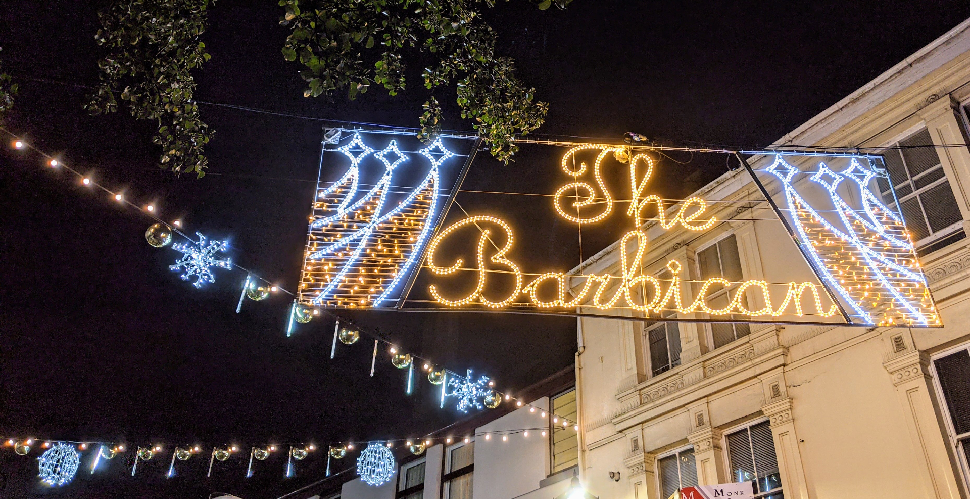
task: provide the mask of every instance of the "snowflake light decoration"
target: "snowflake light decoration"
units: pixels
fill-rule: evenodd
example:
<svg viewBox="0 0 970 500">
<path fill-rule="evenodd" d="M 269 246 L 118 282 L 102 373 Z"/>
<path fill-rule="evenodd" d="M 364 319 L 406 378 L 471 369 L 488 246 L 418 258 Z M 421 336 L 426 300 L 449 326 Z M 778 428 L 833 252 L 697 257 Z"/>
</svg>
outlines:
<svg viewBox="0 0 970 500">
<path fill-rule="evenodd" d="M 371 486 L 379 486 L 389 481 L 396 470 L 396 463 L 393 454 L 382 444 L 378 442 L 371 442 L 358 458 L 357 463 L 357 473 L 364 482 Z"/>
<path fill-rule="evenodd" d="M 61 486 L 70 482 L 74 477 L 79 466 L 79 454 L 72 445 L 65 443 L 55 443 L 53 447 L 43 453 L 39 459 L 39 475 L 43 482 L 51 486 Z"/>
<path fill-rule="evenodd" d="M 213 283 L 215 279 L 210 268 L 214 267 L 231 268 L 231 259 L 215 259 L 216 252 L 224 252 L 228 247 L 228 241 L 209 241 L 200 233 L 196 233 L 200 242 L 191 244 L 179 243 L 172 246 L 174 250 L 183 253 L 182 257 L 176 261 L 174 265 L 170 266 L 171 270 L 185 269 L 180 278 L 187 281 L 194 276 L 196 281 L 192 285 L 199 289 L 206 283 Z"/>
<path fill-rule="evenodd" d="M 448 381 L 448 387 L 452 389 L 446 396 L 454 396 L 459 398 L 457 409 L 466 413 L 471 406 L 477 409 L 482 409 L 482 402 L 486 395 L 490 393 L 489 378 L 485 376 L 481 376 L 477 381 L 473 381 L 472 370 L 468 369 L 466 378 L 457 377 L 453 378 Z"/>
</svg>

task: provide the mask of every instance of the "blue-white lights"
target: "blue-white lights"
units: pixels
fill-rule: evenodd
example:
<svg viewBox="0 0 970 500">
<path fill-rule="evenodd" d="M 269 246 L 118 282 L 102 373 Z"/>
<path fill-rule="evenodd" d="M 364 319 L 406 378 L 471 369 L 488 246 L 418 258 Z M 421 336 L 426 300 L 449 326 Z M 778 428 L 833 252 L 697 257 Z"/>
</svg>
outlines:
<svg viewBox="0 0 970 500">
<path fill-rule="evenodd" d="M 309 237 L 300 289 L 300 302 L 326 306 L 356 308 L 381 306 L 399 297 L 402 279 L 409 277 L 423 256 L 427 241 L 441 212 L 441 168 L 456 155 L 446 148 L 440 138 L 417 152 L 420 156 L 416 159 L 400 149 L 398 140 L 389 140 L 383 149 L 377 150 L 364 143 L 360 132 L 350 135 L 349 142 L 335 149 L 350 160 L 350 166 L 335 183 L 323 182 L 319 184 L 309 227 Z M 361 178 L 367 178 L 366 166 L 378 163 L 384 168 L 381 176 L 365 194 L 357 196 Z M 372 155 L 377 160 L 364 163 Z"/>
<path fill-rule="evenodd" d="M 445 395 L 459 398 L 457 406 L 458 411 L 467 412 L 469 408 L 483 409 L 482 402 L 486 395 L 491 392 L 489 385 L 490 378 L 482 376 L 476 381 L 473 379 L 472 370 L 468 369 L 466 377 L 453 377 L 448 381 L 447 386 L 452 389 Z"/>
<path fill-rule="evenodd" d="M 216 259 L 215 253 L 224 252 L 228 247 L 227 241 L 209 241 L 200 233 L 196 233 L 199 238 L 199 242 L 190 244 L 178 243 L 171 247 L 184 255 L 169 268 L 174 271 L 183 270 L 180 278 L 186 281 L 193 277 L 195 278 L 193 286 L 200 288 L 207 283 L 211 283 L 215 281 L 212 271 L 212 267 L 231 268 L 231 259 Z"/>
<path fill-rule="evenodd" d="M 383 444 L 376 442 L 371 442 L 358 458 L 357 463 L 357 473 L 364 482 L 371 486 L 379 486 L 389 481 L 396 471 L 396 463 L 393 454 Z"/>
<path fill-rule="evenodd" d="M 817 209 L 807 200 L 816 200 L 821 197 L 806 194 L 813 185 L 799 182 L 794 177 L 802 171 L 787 162 L 782 155 L 776 155 L 772 164 L 763 170 L 781 179 L 790 217 L 803 250 L 828 288 L 840 296 L 854 322 L 873 325 L 890 325 L 895 324 L 929 326 L 940 325 L 940 320 L 915 254 L 915 250 L 900 216 L 881 201 L 870 189 L 870 181 L 879 174 L 873 170 L 867 157 L 849 158 L 849 165 L 839 173 L 820 161 L 809 179 L 823 188 L 832 208 Z M 859 208 L 855 208 L 846 201 L 845 194 L 851 199 L 858 199 Z M 821 212 L 838 214 L 831 219 L 821 216 Z M 843 183 L 847 179 L 853 180 L 850 184 Z"/>
<path fill-rule="evenodd" d="M 43 453 L 39 459 L 39 475 L 42 481 L 51 486 L 61 486 L 70 482 L 74 477 L 78 469 L 80 457 L 73 445 L 65 443 L 55 443 L 52 447 Z"/>
</svg>

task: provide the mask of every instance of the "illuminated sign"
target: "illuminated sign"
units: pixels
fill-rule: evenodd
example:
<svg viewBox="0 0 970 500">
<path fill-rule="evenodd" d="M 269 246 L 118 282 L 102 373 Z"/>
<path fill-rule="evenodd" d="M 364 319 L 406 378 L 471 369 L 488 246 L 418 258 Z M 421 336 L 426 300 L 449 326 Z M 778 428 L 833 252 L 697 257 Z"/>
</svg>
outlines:
<svg viewBox="0 0 970 500">
<path fill-rule="evenodd" d="M 795 228 L 800 245 L 822 281 L 841 298 L 853 323 L 883 325 L 940 326 L 941 322 L 901 214 L 888 207 L 871 189 L 878 176 L 887 177 L 878 157 L 832 157 L 843 165 L 838 173 L 823 161 L 806 161 L 809 171 L 804 171 L 788 162 L 784 155 L 775 155 L 771 164 L 763 170 L 777 178 L 783 186 L 785 208 L 783 215 Z M 825 208 L 814 208 L 809 198 Z"/>
<path fill-rule="evenodd" d="M 385 307 L 396 302 L 400 306 L 418 263 L 423 261 L 433 277 L 427 288 L 429 302 L 449 308 L 527 309 L 586 314 L 577 308 L 643 317 L 668 312 L 695 314 L 706 321 L 792 321 L 878 325 L 939 326 L 940 320 L 900 213 L 872 190 L 878 177 L 887 177 L 879 157 L 843 155 L 773 154 L 761 157 L 758 170 L 745 166 L 768 203 L 786 227 L 818 281 L 729 280 L 720 276 L 690 279 L 682 259 L 666 258 L 660 270 L 647 270 L 648 236 L 669 231 L 701 233 L 716 229 L 722 223 L 708 207 L 714 201 L 695 196 L 674 203 L 649 192 L 648 183 L 657 168 L 649 150 L 610 145 L 584 144 L 569 148 L 558 164 L 567 181 L 556 189 L 550 203 L 560 218 L 584 228 L 603 223 L 620 206 L 631 227 L 612 248 L 617 260 L 611 270 L 585 274 L 583 270 L 531 273 L 517 262 L 513 251 L 517 236 L 507 220 L 493 215 L 470 215 L 438 230 L 444 212 L 442 199 L 455 190 L 462 176 L 452 174 L 452 192 L 441 187 L 444 167 L 459 170 L 452 152 L 439 140 L 417 152 L 428 167 L 423 177 L 407 189 L 391 188 L 397 172 L 414 159 L 403 152 L 395 140 L 385 140 L 380 150 L 367 145 L 357 132 L 332 149 L 350 161 L 346 171 L 333 182 L 320 183 L 312 217 L 300 299 L 305 303 L 335 307 Z M 363 196 L 358 196 L 363 159 L 377 159 L 384 171 Z M 612 193 L 603 169 L 624 168 L 623 189 Z M 774 195 L 765 186 L 765 182 L 781 183 Z M 394 203 L 386 198 L 392 191 L 399 196 Z M 461 244 L 472 248 L 460 253 Z"/>
<path fill-rule="evenodd" d="M 429 145 L 420 145 L 416 152 L 403 150 L 398 141 L 409 141 L 412 147 L 418 145 L 414 137 L 390 134 L 351 132 L 332 136 L 321 154 L 321 173 L 310 218 L 308 239 L 299 291 L 299 302 L 314 305 L 351 308 L 395 305 L 405 293 L 423 255 L 425 245 L 444 211 L 443 207 L 457 187 L 466 158 L 445 146 L 445 138 L 440 137 Z M 343 173 L 334 181 L 327 178 L 327 173 L 345 167 Z M 365 134 L 372 144 L 364 143 Z M 376 143 L 381 149 L 372 148 Z"/>
</svg>

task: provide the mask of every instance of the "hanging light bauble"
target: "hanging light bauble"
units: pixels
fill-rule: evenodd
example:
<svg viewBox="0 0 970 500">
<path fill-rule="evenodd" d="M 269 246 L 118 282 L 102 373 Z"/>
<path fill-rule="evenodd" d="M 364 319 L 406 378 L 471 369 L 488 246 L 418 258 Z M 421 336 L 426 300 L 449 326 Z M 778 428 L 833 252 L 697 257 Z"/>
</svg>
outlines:
<svg viewBox="0 0 970 500">
<path fill-rule="evenodd" d="M 270 293 L 270 287 L 262 283 L 257 282 L 254 280 L 250 280 L 246 287 L 245 293 L 248 298 L 254 301 L 260 301 L 266 299 Z"/>
<path fill-rule="evenodd" d="M 305 447 L 295 447 L 291 449 L 291 455 L 294 459 L 298 460 L 302 460 L 308 456 L 309 450 Z"/>
<path fill-rule="evenodd" d="M 258 447 L 253 450 L 253 455 L 255 459 L 261 461 L 266 460 L 270 456 L 270 452 L 268 448 L 262 448 Z"/>
<path fill-rule="evenodd" d="M 420 455 L 425 452 L 426 446 L 423 441 L 419 441 L 410 445 L 409 448 L 410 452 L 415 455 Z"/>
<path fill-rule="evenodd" d="M 227 460 L 230 457 L 231 453 L 229 449 L 221 448 L 216 448 L 214 451 L 214 456 L 216 460 L 223 461 Z"/>
<path fill-rule="evenodd" d="M 140 460 L 146 461 L 152 459 L 154 455 L 154 451 L 150 448 L 139 447 L 137 450 L 137 455 Z"/>
<path fill-rule="evenodd" d="M 351 345 L 358 341 L 360 337 L 360 333 L 356 329 L 346 328 L 342 328 L 338 336 L 339 340 L 344 344 Z"/>
<path fill-rule="evenodd" d="M 172 240 L 172 231 L 168 226 L 162 223 L 156 223 L 149 227 L 145 234 L 145 237 L 148 243 L 152 246 L 158 248 L 164 247 L 170 244 Z"/>
<path fill-rule="evenodd" d="M 294 319 L 298 322 L 303 324 L 308 323 L 312 320 L 313 316 L 313 309 L 303 304 L 295 304 L 294 309 Z"/>
<path fill-rule="evenodd" d="M 342 445 L 330 446 L 329 451 L 330 456 L 335 459 L 341 459 L 345 457 L 347 453 L 347 449 L 346 446 L 341 444 Z"/>
<path fill-rule="evenodd" d="M 493 390 L 491 390 L 484 396 L 483 401 L 484 405 L 489 408 L 493 409 L 499 406 L 502 402 L 502 398 L 500 394 Z"/>
<path fill-rule="evenodd" d="M 17 441 L 14 446 L 14 451 L 19 455 L 27 455 L 30 450 L 30 446 L 24 441 Z"/>
<path fill-rule="evenodd" d="M 428 379 L 431 384 L 436 385 L 440 385 L 444 382 L 445 376 L 445 371 L 436 369 L 437 368 L 432 368 L 428 375 Z"/>
<path fill-rule="evenodd" d="M 410 354 L 402 353 L 397 353 L 392 356 L 392 363 L 396 368 L 401 369 L 407 368 L 412 362 L 412 358 Z"/>
</svg>

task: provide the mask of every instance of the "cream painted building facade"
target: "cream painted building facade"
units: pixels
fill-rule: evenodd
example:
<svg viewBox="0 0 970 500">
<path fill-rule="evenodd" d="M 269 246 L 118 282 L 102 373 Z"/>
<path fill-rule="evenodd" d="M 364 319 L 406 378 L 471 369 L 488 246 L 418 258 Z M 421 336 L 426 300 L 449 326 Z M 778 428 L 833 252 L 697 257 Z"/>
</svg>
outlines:
<svg viewBox="0 0 970 500">
<path fill-rule="evenodd" d="M 776 145 L 879 148 L 903 145 L 886 151 L 889 169 L 945 327 L 938 329 L 866 328 L 837 326 L 717 325 L 702 323 L 650 323 L 583 317 L 578 319 L 577 404 L 580 423 L 579 477 L 590 494 L 603 498 L 666 498 L 677 487 L 754 480 L 761 495 L 797 498 L 862 497 L 968 497 L 970 432 L 970 238 L 970 150 L 967 145 L 967 107 L 970 103 L 970 24 L 968 20 L 778 141 Z M 669 256 L 685 264 L 683 274 L 692 279 L 714 272 L 747 280 L 784 275 L 794 281 L 812 281 L 812 273 L 779 222 L 744 216 L 732 204 L 713 211 L 720 220 L 736 219 L 701 234 L 645 226 L 651 242 L 644 262 L 656 265 L 643 271 L 658 274 Z M 728 172 L 695 194 L 709 200 L 750 199 L 759 193 L 745 170 Z M 618 273 L 618 244 L 586 261 L 586 273 Z M 752 166 L 763 168 L 771 158 L 752 158 Z M 768 213 L 764 204 L 749 210 Z M 906 148 L 933 143 L 937 148 Z"/>
</svg>

